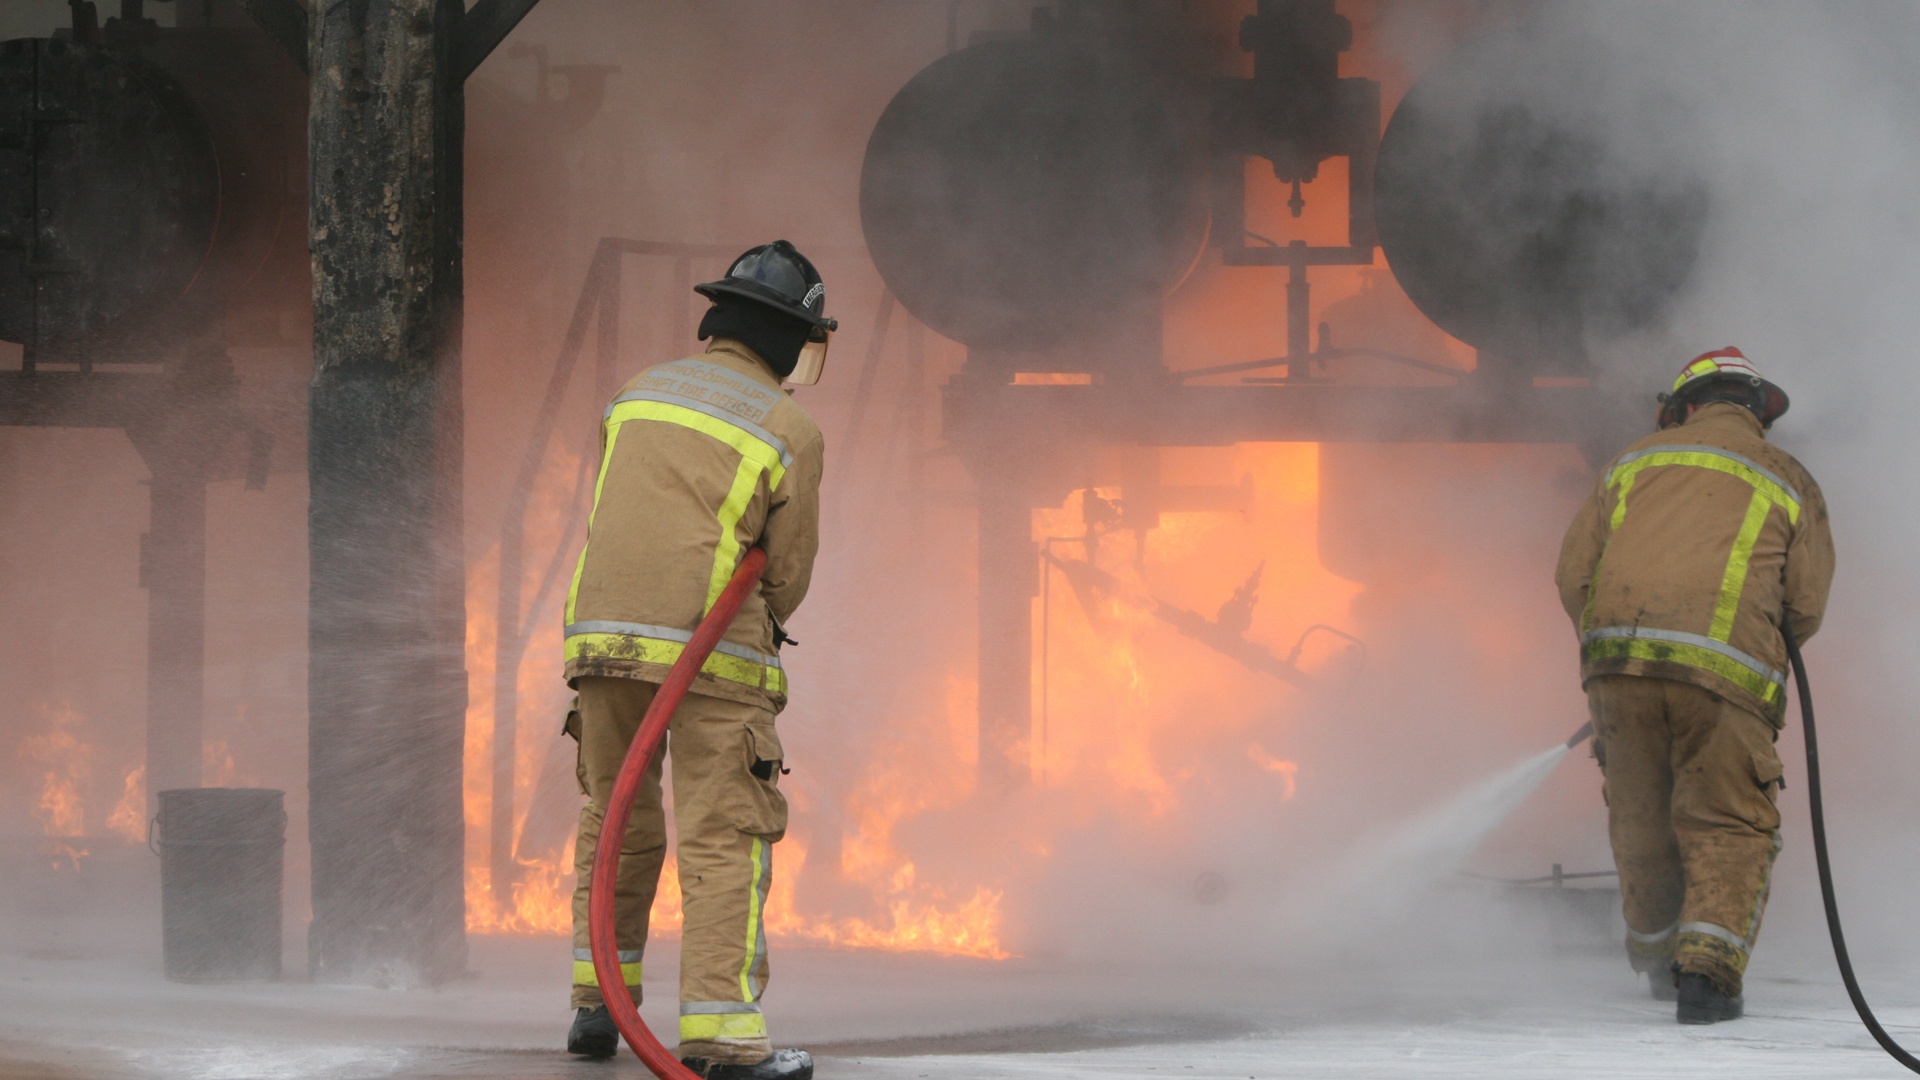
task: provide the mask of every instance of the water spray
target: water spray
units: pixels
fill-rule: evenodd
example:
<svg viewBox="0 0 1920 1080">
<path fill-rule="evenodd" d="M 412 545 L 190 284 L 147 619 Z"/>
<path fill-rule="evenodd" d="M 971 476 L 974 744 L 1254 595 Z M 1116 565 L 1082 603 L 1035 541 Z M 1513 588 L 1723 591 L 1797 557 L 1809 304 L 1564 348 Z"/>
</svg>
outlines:
<svg viewBox="0 0 1920 1080">
<path fill-rule="evenodd" d="M 766 567 L 766 553 L 757 547 L 750 550 L 655 695 L 626 756 L 609 799 L 606 820 L 621 824 L 630 817 L 640 786 L 676 710 Z M 596 974 L 613 1021 L 634 1051 L 660 1080 L 699 1080 L 661 1044 L 642 1020 L 619 968 L 613 916 L 614 892 L 624 828 L 603 829 L 596 852 L 589 908 L 591 950 Z M 1861 990 L 1850 959 L 1837 906 L 1826 835 L 1813 702 L 1803 658 L 1791 629 L 1781 628 L 1793 670 L 1804 729 L 1811 824 L 1822 896 L 1836 960 L 1850 999 L 1866 1028 L 1888 1054 L 1914 1073 L 1920 1073 L 1920 1060 L 1896 1042 L 1879 1022 Z M 1589 721 L 1564 742 L 1564 751 L 1571 751 L 1594 733 Z"/>
<path fill-rule="evenodd" d="M 756 546 L 748 551 L 731 579 L 659 687 L 630 745 L 609 798 L 604 820 L 612 824 L 602 829 L 594 858 L 589 907 L 590 945 L 596 976 L 612 1020 L 635 1052 L 659 1080 L 701 1080 L 660 1043 L 644 1022 L 623 977 L 618 959 L 614 918 L 615 888 L 620 849 L 639 789 L 675 713 L 705 661 L 710 656 L 765 570 L 767 558 L 764 550 Z"/>
</svg>

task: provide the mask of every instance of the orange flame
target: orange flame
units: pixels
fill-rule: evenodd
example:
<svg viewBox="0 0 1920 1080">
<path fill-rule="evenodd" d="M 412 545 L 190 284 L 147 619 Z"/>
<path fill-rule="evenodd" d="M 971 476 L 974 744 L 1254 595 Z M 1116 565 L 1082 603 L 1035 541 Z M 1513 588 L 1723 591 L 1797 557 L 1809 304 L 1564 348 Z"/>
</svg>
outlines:
<svg viewBox="0 0 1920 1080">
<path fill-rule="evenodd" d="M 1235 512 L 1163 512 L 1150 532 L 1113 534 L 1093 560 L 1127 590 L 1082 606 L 1052 570 L 1049 684 L 1025 748 L 1037 802 L 1013 849 L 1021 858 L 1046 859 L 1064 830 L 1098 818 L 1142 822 L 1176 817 L 1190 785 L 1221 760 L 1272 778 L 1282 801 L 1293 798 L 1306 763 L 1293 761 L 1285 733 L 1264 721 L 1301 692 L 1180 635 L 1153 615 L 1155 599 L 1210 617 L 1258 565 L 1267 567 L 1245 639 L 1282 658 L 1314 623 L 1346 624 L 1358 587 L 1323 568 L 1317 547 L 1320 463 L 1317 445 L 1302 443 L 1156 451 L 1165 485 L 1220 488 L 1223 478 L 1247 477 L 1253 504 Z M 1025 871 L 1003 859 L 959 860 L 941 846 L 968 829 L 921 830 L 914 825 L 981 805 L 974 779 L 979 742 L 971 655 L 961 650 L 951 669 L 929 673 L 921 692 L 928 705 L 904 710 L 837 768 L 837 815 L 811 816 L 797 803 L 792 833 L 776 850 L 776 886 L 766 914 L 770 936 L 825 945 L 1005 958 L 1017 936 L 1002 911 Z M 480 558 L 469 576 L 467 788 L 469 928 L 479 932 L 564 933 L 570 928 L 571 861 L 524 862 L 510 897 L 497 897 L 487 872 L 489 810 L 494 798 L 512 798 L 523 831 L 536 776 L 559 717 L 537 709 L 558 695 L 559 635 L 549 612 L 519 674 L 521 709 L 515 791 L 492 792 L 495 560 Z M 1174 369 L 1276 355 L 1286 347 L 1284 321 L 1273 317 L 1277 272 L 1224 267 L 1212 255 L 1167 306 L 1168 362 Z M 1289 192 L 1268 177 L 1254 186 L 1251 226 L 1278 238 L 1344 244 L 1344 175 L 1334 162 L 1313 193 L 1309 216 L 1296 222 L 1285 207 Z M 555 460 L 527 516 L 527 552 L 552 550 L 571 510 L 558 501 L 575 462 Z M 1369 280 L 1363 270 L 1316 270 L 1314 302 L 1320 307 L 1360 294 Z M 1033 538 L 1077 536 L 1087 527 L 1079 503 L 1035 513 Z M 653 912 L 653 930 L 670 934 L 681 924 L 677 874 L 669 857 Z M 826 902 L 795 886 L 802 878 L 835 882 Z M 533 595 L 544 560 L 528 558 L 520 593 Z M 1085 377 L 1027 375 L 1019 383 L 1086 382 Z M 1033 606 L 1036 666 L 1042 646 L 1039 603 Z M 954 572 L 969 573 L 972 553 L 959 549 Z M 1135 492 L 1107 487 L 1101 493 L 1120 500 Z M 818 834 L 823 816 L 837 835 Z"/>
<path fill-rule="evenodd" d="M 124 780 L 122 797 L 110 813 L 105 824 L 109 831 L 131 842 L 137 843 L 145 841 L 147 834 L 147 822 L 144 766 L 138 766 L 129 772 Z"/>
<path fill-rule="evenodd" d="M 206 740 L 202 748 L 202 787 L 226 787 L 235 785 L 238 768 L 236 758 L 229 745 L 223 740 Z M 244 723 L 246 714 L 244 704 L 239 711 L 239 718 Z"/>
<path fill-rule="evenodd" d="M 770 898 L 767 916 L 768 933 L 772 936 L 830 946 L 971 956 L 988 959 L 1005 959 L 1011 955 L 1000 946 L 1001 892 L 977 886 L 968 900 L 952 906 L 941 889 L 919 889 L 915 865 L 910 861 L 898 865 L 886 879 L 886 919 L 879 925 L 857 917 L 808 917 L 794 910 L 790 891 Z M 795 837 L 783 844 L 788 878 L 797 878 L 806 862 L 807 848 Z"/>
<path fill-rule="evenodd" d="M 539 776 L 560 719 L 552 710 L 565 700 L 558 679 L 561 664 L 558 625 L 539 625 L 518 673 L 520 703 L 514 792 L 491 791 L 494 722 L 493 703 L 498 559 L 480 558 L 469 569 L 467 649 L 470 695 L 465 748 L 466 890 L 468 930 L 481 933 L 561 934 L 571 930 L 571 896 L 574 886 L 572 844 L 554 858 L 516 859 L 520 870 L 507 898 L 495 894 L 488 850 L 492 801 L 499 796 L 514 799 L 517 835 L 525 830 Z M 865 887 L 884 916 L 870 920 L 844 914 L 798 911 L 790 888 L 776 890 L 767 911 L 768 932 L 775 937 L 837 945 L 999 957 L 999 892 L 985 887 L 963 890 L 959 902 L 949 901 L 943 889 L 920 883 L 912 860 L 893 849 L 890 837 L 894 822 L 942 801 L 950 803 L 964 796 L 971 783 L 957 781 L 935 793 L 917 772 L 880 769 L 852 799 L 853 813 L 840 867 L 815 868 Z M 557 453 L 526 517 L 527 552 L 550 550 L 567 531 L 565 498 L 579 460 Z M 972 687 L 949 686 L 946 729 L 936 753 L 971 754 Z M 650 924 L 655 933 L 674 934 L 681 925 L 679 878 L 671 851 L 660 880 Z M 806 845 L 798 827 L 776 850 L 777 873 L 790 884 L 806 872 Z M 530 600 L 537 590 L 544 559 L 528 558 L 520 594 Z"/>
<path fill-rule="evenodd" d="M 43 850 L 57 869 L 63 861 L 75 871 L 90 852 L 74 842 L 87 834 L 84 791 L 91 770 L 92 748 L 77 730 L 85 719 L 69 704 L 64 702 L 51 707 L 43 706 L 39 709 L 42 719 L 41 730 L 22 739 L 17 750 L 18 757 L 41 768 L 39 795 L 31 811 L 48 843 Z"/>
<path fill-rule="evenodd" d="M 51 708 L 42 707 L 43 729 L 21 740 L 18 753 L 23 760 L 38 764 L 43 769 L 39 795 L 32 813 L 46 837 L 80 837 L 86 834 L 83 789 L 90 772 L 92 750 L 76 730 L 83 718 L 68 704 L 63 702 Z"/>
<path fill-rule="evenodd" d="M 1258 767 L 1281 778 L 1283 785 L 1282 801 L 1290 800 L 1296 795 L 1298 766 L 1295 762 L 1279 759 L 1263 746 L 1255 741 L 1247 745 L 1248 756 Z"/>
</svg>

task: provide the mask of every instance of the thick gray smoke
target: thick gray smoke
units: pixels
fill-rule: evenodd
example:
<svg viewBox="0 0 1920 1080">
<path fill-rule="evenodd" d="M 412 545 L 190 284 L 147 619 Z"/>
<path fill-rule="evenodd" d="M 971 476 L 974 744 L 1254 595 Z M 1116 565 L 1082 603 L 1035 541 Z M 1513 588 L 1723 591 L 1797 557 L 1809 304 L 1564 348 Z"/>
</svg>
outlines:
<svg viewBox="0 0 1920 1080">
<path fill-rule="evenodd" d="M 1880 962 L 1912 955 L 1897 930 L 1917 865 L 1904 826 L 1913 809 L 1909 777 L 1917 745 L 1907 727 L 1904 678 L 1914 639 L 1901 614 L 1915 587 L 1905 539 L 1914 509 L 1896 464 L 1912 455 L 1905 404 L 1914 375 L 1906 356 L 1915 329 L 1912 179 L 1920 140 L 1914 121 L 1915 82 L 1904 57 L 1920 39 L 1920 18 L 1901 4 L 1541 4 L 1521 17 L 1539 51 L 1522 77 L 1520 98 L 1608 146 L 1626 176 L 1661 170 L 1705 185 L 1710 207 L 1696 265 L 1662 325 L 1628 337 L 1589 337 L 1601 382 L 1650 423 L 1653 396 L 1686 358 L 1706 349 L 1738 344 L 1793 393 L 1794 409 L 1772 436 L 1806 463 L 1829 494 L 1842 558 L 1827 627 L 1808 651 L 1825 721 L 1830 816 L 1845 910 Z M 1788 834 L 1756 973 L 1822 962 L 1825 934 L 1814 889 L 1804 790 L 1789 789 L 1783 800 Z M 1431 12 L 1403 5 L 1388 35 L 1412 66 L 1441 54 Z M 1556 678 L 1573 679 L 1572 646 L 1556 614 L 1541 625 L 1552 637 L 1530 654 Z M 1587 70 L 1595 53 L 1611 59 L 1599 91 L 1570 103 L 1559 73 Z M 1514 595 L 1547 588 L 1539 550 L 1520 560 L 1498 587 Z M 1557 530 L 1560 508 L 1538 504 L 1498 520 L 1501 528 Z M 1780 742 L 1792 778 L 1804 775 L 1796 719 Z M 1589 785 L 1592 777 L 1563 774 L 1552 785 Z M 1655 101 L 1674 115 L 1650 117 L 1636 111 Z M 1510 686 L 1541 673 L 1507 672 Z M 1583 486 L 1571 467 L 1565 489 Z"/>
<path fill-rule="evenodd" d="M 1502 1003 L 1565 974 L 1549 965 L 1563 925 L 1514 919 L 1481 888 L 1430 890 L 1428 859 L 1361 875 L 1376 904 L 1302 904 L 1397 825 L 1563 740 L 1584 718 L 1573 638 L 1550 582 L 1559 536 L 1592 474 L 1572 447 L 1329 447 L 1300 475 L 1227 449 L 1166 458 L 1169 482 L 1227 488 L 1259 470 L 1255 502 L 1234 542 L 1185 549 L 1173 528 L 1148 541 L 1151 564 L 1178 601 L 1211 611 L 1254 564 L 1270 562 L 1257 633 L 1282 652 L 1310 620 L 1337 621 L 1368 641 L 1366 676 L 1345 696 L 1301 696 L 1152 625 L 1130 641 L 1192 672 L 1146 746 L 1177 810 L 1146 814 L 1143 795 L 1091 785 L 1001 801 L 973 799 L 974 483 L 940 441 L 937 390 L 963 355 L 894 308 L 866 406 L 854 407 L 882 311 L 882 283 L 863 250 L 857 194 L 865 139 L 896 89 L 950 48 L 947 4 L 730 0 L 664 6 L 545 0 L 512 39 L 548 52 L 497 53 L 470 87 L 467 377 L 470 616 L 488 617 L 502 506 L 596 240 L 608 236 L 740 247 L 786 235 L 819 263 L 842 327 L 824 385 L 797 395 L 828 433 L 827 524 L 815 591 L 793 627 L 794 706 L 781 718 L 804 868 L 779 879 L 801 913 L 889 928 L 892 902 L 959 913 L 978 887 L 1002 894 L 1003 942 L 1027 966 L 1113 973 L 1081 1001 L 1004 997 L 1012 965 L 955 977 L 947 967 L 865 1014 L 806 1012 L 806 961 L 774 991 L 793 1032 L 928 1033 L 1106 1008 L 1234 1015 L 1264 1009 L 1278 968 L 1304 998 L 1345 985 L 1367 1004 L 1397 993 L 1423 1010 L 1458 989 L 1407 969 L 1480 972 L 1478 957 L 1535 964 L 1521 983 L 1475 993 Z M 1920 11 L 1905 3 L 1579 2 L 1531 9 L 1545 40 L 1604 45 L 1622 92 L 1570 103 L 1543 61 L 1539 98 L 1591 122 L 1636 174 L 1667 168 L 1705 185 L 1710 206 L 1695 268 L 1660 328 L 1586 343 L 1604 383 L 1650 426 L 1653 395 L 1692 354 L 1738 344 L 1794 397 L 1775 435 L 1825 486 L 1842 560 L 1827 627 L 1811 645 L 1843 905 L 1871 966 L 1912 960 L 1905 920 L 1920 874 L 1912 832 L 1920 757 L 1908 672 L 1920 650 L 1920 572 L 1914 553 L 1920 326 Z M 13 854 L 39 859 L 41 776 L 73 756 L 41 737 L 70 704 L 68 731 L 94 745 L 79 835 L 103 837 L 138 751 L 142 695 L 137 543 L 144 524 L 143 467 L 115 433 L 0 431 L 0 538 L 15 557 L 0 569 L 0 694 L 0 826 Z M 224 777 L 290 789 L 289 928 L 304 924 L 304 488 L 295 451 L 263 495 L 226 482 L 211 497 L 209 732 L 240 759 Z M 1596 769 L 1576 753 L 1469 860 L 1470 868 L 1513 876 L 1610 866 Z M 1239 298 L 1213 326 L 1169 316 L 1168 358 L 1192 367 L 1273 355 L 1284 272 L 1220 268 L 1213 254 L 1168 308 L 1213 311 L 1193 296 Z M 1785 732 L 1787 840 L 1755 975 L 1826 975 L 1796 729 Z M 1499 5 L 1342 2 L 1362 32 L 1345 69 L 1403 88 Z M 697 349 L 688 281 L 718 274 L 725 255 L 628 262 L 616 378 Z M 584 374 L 571 392 L 528 532 L 529 574 L 547 565 L 604 392 Z M 523 768 L 572 764 L 559 729 L 558 616 L 550 596 L 535 624 L 520 706 Z M 565 992 L 564 946 L 552 936 L 496 962 L 522 979 L 501 1030 L 471 1037 L 546 1047 Z M 1445 359 L 1447 347 L 1376 271 L 1359 319 L 1328 314 L 1341 340 Z M 598 114 L 570 132 L 535 105 L 537 64 L 619 64 Z M 0 937 L 37 938 L 81 885 L 40 892 L 0 884 Z M 153 897 L 132 892 L 104 941 L 157 971 Z M 1108 677 L 1106 638 L 1055 654 L 1056 694 Z M 1026 26 L 1029 3 L 960 3 L 953 38 Z M 1285 558 L 1351 587 L 1343 610 L 1286 591 Z M 1069 745 L 1095 758 L 1146 726 L 1146 705 L 1097 718 L 1114 734 Z M 296 355 L 239 355 L 243 377 L 284 381 Z M 1227 28 L 1252 4 L 1191 5 Z M 818 969 L 852 987 L 867 969 L 837 958 Z M 467 757 L 469 791 L 487 789 L 485 753 Z M 1634 114 L 1649 98 L 1669 103 L 1677 124 Z M 469 860 L 485 861 L 485 822 L 470 822 Z M 1319 501 L 1293 498 L 1302 475 L 1319 478 Z M 141 822 L 111 829 L 130 856 Z M 1079 620 L 1057 580 L 1055 618 Z M 1181 596 L 1179 574 L 1209 578 Z"/>
<path fill-rule="evenodd" d="M 1913 774 L 1920 748 L 1911 726 L 1909 671 L 1917 637 L 1908 613 L 1920 584 L 1911 555 L 1915 486 L 1900 469 L 1915 453 L 1910 401 L 1920 372 L 1911 358 L 1920 327 L 1913 299 L 1920 286 L 1920 209 L 1913 196 L 1920 155 L 1919 89 L 1909 58 L 1920 41 L 1920 13 L 1903 4 L 1694 3 L 1665 5 L 1568 4 L 1544 14 L 1551 22 L 1607 42 L 1630 63 L 1630 75 L 1669 88 L 1676 107 L 1690 112 L 1689 164 L 1710 186 L 1712 207 L 1699 266 L 1664 335 L 1606 346 L 1604 360 L 1621 383 L 1649 394 L 1668 370 L 1694 352 L 1734 343 L 1793 394 L 1793 408 L 1772 436 L 1807 464 L 1829 497 L 1841 561 L 1826 627 L 1807 651 L 1823 716 L 1830 821 L 1846 908 L 1858 937 L 1902 957 L 1912 953 L 1897 921 L 1920 874 L 1920 853 L 1912 846 Z M 1784 798 L 1789 844 L 1781 859 L 1769 929 L 1775 943 L 1819 946 L 1821 935 L 1802 791 L 1789 788 Z M 1792 777 L 1804 775 L 1795 720 L 1780 747 Z"/>
</svg>

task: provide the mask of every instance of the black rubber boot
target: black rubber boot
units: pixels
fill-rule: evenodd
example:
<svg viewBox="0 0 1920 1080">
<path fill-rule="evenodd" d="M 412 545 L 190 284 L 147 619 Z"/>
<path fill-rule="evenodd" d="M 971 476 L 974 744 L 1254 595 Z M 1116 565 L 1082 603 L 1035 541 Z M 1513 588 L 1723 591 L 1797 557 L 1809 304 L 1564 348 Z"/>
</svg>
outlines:
<svg viewBox="0 0 1920 1080">
<path fill-rule="evenodd" d="M 701 1058 L 682 1058 L 682 1064 L 691 1071 L 707 1080 L 811 1080 L 813 1073 L 813 1061 L 808 1051 L 796 1049 L 782 1049 L 776 1051 L 766 1059 L 755 1064 L 720 1063 Z"/>
<path fill-rule="evenodd" d="M 1678 1001 L 1679 993 L 1675 975 L 1667 971 L 1648 971 L 1647 975 L 1649 980 L 1649 988 L 1651 996 L 1655 1001 L 1672 1002 Z"/>
<path fill-rule="evenodd" d="M 605 1004 L 591 1008 L 583 1007 L 578 1010 L 568 1035 L 567 1048 L 569 1053 L 593 1059 L 601 1060 L 613 1057 L 618 1049 L 620 1036 Z"/>
<path fill-rule="evenodd" d="M 1678 994 L 1677 1019 L 1680 1024 L 1701 1025 L 1737 1019 L 1743 1015 L 1744 1001 L 1741 995 L 1729 995 L 1706 975 L 1682 971 L 1678 976 Z"/>
</svg>

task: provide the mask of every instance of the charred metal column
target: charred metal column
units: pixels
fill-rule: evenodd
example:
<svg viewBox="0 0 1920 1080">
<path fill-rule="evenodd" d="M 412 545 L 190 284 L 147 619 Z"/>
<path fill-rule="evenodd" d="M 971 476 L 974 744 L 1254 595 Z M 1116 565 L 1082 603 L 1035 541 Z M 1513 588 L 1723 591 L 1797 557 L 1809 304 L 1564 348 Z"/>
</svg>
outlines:
<svg viewBox="0 0 1920 1080">
<path fill-rule="evenodd" d="M 460 541 L 461 435 L 460 371 L 463 99 L 452 65 L 452 35 L 463 10 L 458 0 L 359 0 L 315 5 L 310 30 L 310 238 L 314 270 L 314 372 L 310 393 L 310 821 L 313 921 L 308 942 L 311 972 L 321 980 L 407 984 L 439 981 L 464 969 L 462 754 L 465 697 L 463 573 Z"/>
<path fill-rule="evenodd" d="M 534 0 L 480 0 L 469 13 L 461 0 L 332 0 L 303 9 L 280 0 L 255 0 L 254 10 L 276 9 L 287 26 L 308 20 L 310 231 L 314 286 L 314 375 L 310 390 L 309 827 L 313 864 L 309 967 L 319 980 L 403 984 L 438 982 L 464 969 L 462 758 L 466 696 L 460 357 L 464 80 L 533 5 Z"/>
</svg>

